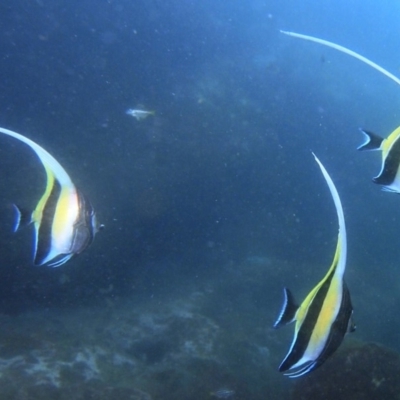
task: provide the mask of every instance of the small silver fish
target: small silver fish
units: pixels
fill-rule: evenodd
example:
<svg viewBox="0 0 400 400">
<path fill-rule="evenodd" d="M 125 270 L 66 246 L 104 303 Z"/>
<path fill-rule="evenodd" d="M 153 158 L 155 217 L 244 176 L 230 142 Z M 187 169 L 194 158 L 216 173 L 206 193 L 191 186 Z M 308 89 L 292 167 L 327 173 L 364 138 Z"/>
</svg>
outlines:
<svg viewBox="0 0 400 400">
<path fill-rule="evenodd" d="M 211 392 L 210 395 L 219 399 L 228 399 L 234 396 L 235 395 L 235 391 L 230 389 L 224 388 Z"/>
<path fill-rule="evenodd" d="M 126 112 L 126 114 L 131 116 L 135 118 L 139 121 L 144 119 L 151 115 L 155 115 L 155 111 L 151 111 L 136 109 L 128 109 Z"/>
</svg>

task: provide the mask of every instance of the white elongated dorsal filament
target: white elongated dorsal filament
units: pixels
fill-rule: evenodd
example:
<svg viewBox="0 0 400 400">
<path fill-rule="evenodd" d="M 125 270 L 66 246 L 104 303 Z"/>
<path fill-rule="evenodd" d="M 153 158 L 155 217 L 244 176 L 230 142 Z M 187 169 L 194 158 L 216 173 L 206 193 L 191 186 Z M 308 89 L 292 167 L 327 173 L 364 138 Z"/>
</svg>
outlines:
<svg viewBox="0 0 400 400">
<path fill-rule="evenodd" d="M 328 47 L 330 47 L 349 55 L 365 63 L 381 73 L 400 85 L 400 79 L 388 71 L 381 67 L 377 64 L 363 56 L 347 48 L 337 44 L 321 39 L 312 36 L 295 33 L 281 30 L 280 32 L 287 35 L 298 38 L 318 43 Z"/>
</svg>

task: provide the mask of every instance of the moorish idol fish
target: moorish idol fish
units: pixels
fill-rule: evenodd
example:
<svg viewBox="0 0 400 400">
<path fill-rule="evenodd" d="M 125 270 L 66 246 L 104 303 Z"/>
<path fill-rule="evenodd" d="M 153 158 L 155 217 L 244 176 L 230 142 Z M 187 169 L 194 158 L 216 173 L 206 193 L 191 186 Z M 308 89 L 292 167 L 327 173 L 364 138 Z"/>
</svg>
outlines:
<svg viewBox="0 0 400 400">
<path fill-rule="evenodd" d="M 372 181 L 383 186 L 383 190 L 393 192 L 400 193 L 400 135 L 400 127 L 398 127 L 385 139 L 369 131 L 361 130 L 361 132 L 365 135 L 366 139 L 357 149 L 360 150 L 382 150 L 382 164 L 380 173 L 375 177 L 374 177 Z"/>
<path fill-rule="evenodd" d="M 392 132 L 386 140 L 370 132 L 360 130 L 366 135 L 366 140 L 362 145 L 358 147 L 358 150 L 382 150 L 382 165 L 380 173 L 372 180 L 376 183 L 384 186 L 384 190 L 400 193 L 400 176 L 399 172 L 400 160 L 400 144 L 399 140 L 400 132 L 400 127 Z M 337 44 L 311 36 L 285 31 L 281 31 L 281 33 L 297 38 L 314 42 L 330 47 L 349 55 L 365 63 L 400 85 L 400 79 L 383 68 L 365 57 L 351 50 Z"/>
<path fill-rule="evenodd" d="M 22 222 L 33 223 L 35 230 L 34 257 L 34 265 L 45 265 L 57 267 L 65 263 L 75 255 L 79 254 L 91 244 L 97 231 L 102 227 L 97 224 L 94 210 L 87 198 L 77 189 L 64 169 L 53 156 L 40 146 L 25 136 L 4 128 L 0 128 L 0 132 L 13 137 L 25 143 L 36 153 L 43 165 L 47 178 L 46 189 L 32 213 L 27 215 L 16 206 L 17 218 L 14 231 L 18 230 Z"/>
<path fill-rule="evenodd" d="M 324 278 L 314 287 L 301 304 L 297 306 L 293 296 L 289 289 L 284 288 L 284 302 L 282 310 L 274 326 L 276 328 L 295 321 L 295 329 L 293 341 L 288 353 L 279 367 L 279 371 L 292 378 L 298 377 L 307 374 L 321 365 L 337 350 L 347 332 L 355 331 L 355 327 L 352 320 L 353 308 L 351 303 L 350 294 L 343 277 L 346 265 L 347 250 L 346 229 L 342 205 L 336 188 L 328 173 L 318 158 L 314 155 L 317 162 L 327 183 L 334 201 L 339 222 L 339 230 L 336 250 L 332 264 Z"/>
</svg>

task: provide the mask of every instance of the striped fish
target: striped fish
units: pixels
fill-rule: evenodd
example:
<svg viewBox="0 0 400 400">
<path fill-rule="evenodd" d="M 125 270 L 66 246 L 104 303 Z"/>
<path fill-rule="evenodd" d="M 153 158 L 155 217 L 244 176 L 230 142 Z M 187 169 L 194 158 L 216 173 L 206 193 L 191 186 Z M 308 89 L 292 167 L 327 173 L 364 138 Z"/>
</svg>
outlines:
<svg viewBox="0 0 400 400">
<path fill-rule="evenodd" d="M 400 126 L 391 133 L 386 140 L 370 132 L 360 130 L 366 135 L 366 140 L 362 145 L 358 147 L 358 150 L 382 150 L 382 167 L 378 176 L 372 179 L 376 183 L 384 186 L 383 190 L 400 193 L 400 175 L 399 171 L 400 159 L 400 144 L 399 140 L 400 132 Z M 355 58 L 376 70 L 396 83 L 400 86 L 400 79 L 379 65 L 358 53 L 338 44 L 312 36 L 291 32 L 281 30 L 281 33 L 296 38 L 313 42 L 332 48 Z"/>
<path fill-rule="evenodd" d="M 91 244 L 98 229 L 102 227 L 97 224 L 95 213 L 89 201 L 75 186 L 67 173 L 54 157 L 40 146 L 25 136 L 4 128 L 0 128 L 0 132 L 13 137 L 27 144 L 36 154 L 42 163 L 46 173 L 47 181 L 45 191 L 31 215 L 26 215 L 16 205 L 17 217 L 14 231 L 16 231 L 23 222 L 34 224 L 35 232 L 34 255 L 34 265 L 45 265 L 57 267 L 63 264 L 84 250 Z"/>
<path fill-rule="evenodd" d="M 383 190 L 393 192 L 400 193 L 400 171 L 400 127 L 398 127 L 385 139 L 369 131 L 361 130 L 361 131 L 365 136 L 365 141 L 356 149 L 361 150 L 382 150 L 382 160 L 381 171 L 377 176 L 373 178 L 373 182 L 383 185 Z"/>
<path fill-rule="evenodd" d="M 289 377 L 294 378 L 307 374 L 324 363 L 328 357 L 334 353 L 340 345 L 346 333 L 355 329 L 352 319 L 353 310 L 349 291 L 343 279 L 346 265 L 347 247 L 346 232 L 344 216 L 340 199 L 333 182 L 324 167 L 315 155 L 314 156 L 327 183 L 334 201 L 339 221 L 339 232 L 336 250 L 332 264 L 324 278 L 312 289 L 300 306 L 297 306 L 291 293 L 286 287 L 284 291 L 284 304 L 281 312 L 274 326 L 276 328 L 296 320 L 294 338 L 288 353 L 280 365 L 279 370 Z"/>
</svg>

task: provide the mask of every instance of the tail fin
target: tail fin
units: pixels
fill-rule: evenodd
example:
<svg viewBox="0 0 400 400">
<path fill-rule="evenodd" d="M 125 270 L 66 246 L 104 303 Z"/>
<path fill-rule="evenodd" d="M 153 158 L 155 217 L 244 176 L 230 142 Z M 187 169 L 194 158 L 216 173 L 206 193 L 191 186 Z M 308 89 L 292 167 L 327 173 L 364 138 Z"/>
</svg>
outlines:
<svg viewBox="0 0 400 400">
<path fill-rule="evenodd" d="M 384 139 L 381 137 L 371 132 L 360 129 L 360 131 L 364 134 L 365 138 L 365 141 L 361 145 L 357 147 L 357 150 L 380 150 L 381 148 L 382 143 Z"/>
</svg>

